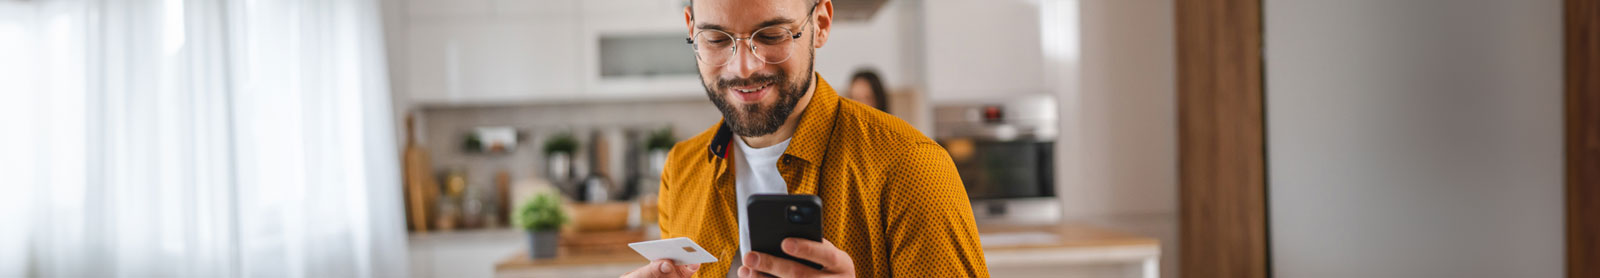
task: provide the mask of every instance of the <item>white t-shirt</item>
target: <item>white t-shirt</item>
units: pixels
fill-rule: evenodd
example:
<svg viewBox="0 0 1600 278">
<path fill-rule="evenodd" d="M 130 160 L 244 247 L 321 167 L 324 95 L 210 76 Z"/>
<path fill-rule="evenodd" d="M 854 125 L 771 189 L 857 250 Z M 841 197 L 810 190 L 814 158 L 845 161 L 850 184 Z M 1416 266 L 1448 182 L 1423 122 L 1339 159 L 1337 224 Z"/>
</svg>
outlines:
<svg viewBox="0 0 1600 278">
<path fill-rule="evenodd" d="M 740 252 L 736 255 L 729 271 L 729 277 L 737 277 L 737 271 L 742 262 L 742 255 L 751 251 L 747 216 L 746 202 L 751 194 L 788 194 L 788 189 L 777 167 L 777 163 L 790 143 L 789 138 L 775 145 L 763 148 L 753 148 L 746 144 L 742 138 L 735 137 L 738 147 L 734 157 L 736 168 L 736 203 L 738 217 L 740 244 Z"/>
</svg>

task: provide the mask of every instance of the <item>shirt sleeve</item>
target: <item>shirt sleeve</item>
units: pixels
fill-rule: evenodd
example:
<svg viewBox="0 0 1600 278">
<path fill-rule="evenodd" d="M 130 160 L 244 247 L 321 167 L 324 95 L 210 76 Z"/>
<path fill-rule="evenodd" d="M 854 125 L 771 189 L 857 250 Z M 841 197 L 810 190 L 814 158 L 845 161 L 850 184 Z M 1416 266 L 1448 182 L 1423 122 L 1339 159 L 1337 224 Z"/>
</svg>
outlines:
<svg viewBox="0 0 1600 278">
<path fill-rule="evenodd" d="M 933 142 L 923 142 L 910 149 L 905 161 L 890 170 L 885 199 L 886 229 L 891 240 L 890 253 L 892 275 L 896 277 L 988 277 L 987 269 L 967 194 L 948 153 Z"/>
<path fill-rule="evenodd" d="M 667 212 L 669 208 L 674 208 L 672 198 L 668 197 L 674 192 L 668 187 L 671 180 L 668 176 L 673 171 L 662 171 L 659 178 L 660 182 L 657 191 L 656 198 L 657 224 L 660 230 L 660 238 L 673 238 L 677 236 L 669 231 L 671 220 L 670 214 Z M 671 165 L 671 159 L 667 159 L 663 166 L 663 169 L 673 169 Z M 671 157 L 671 149 L 666 157 Z"/>
</svg>

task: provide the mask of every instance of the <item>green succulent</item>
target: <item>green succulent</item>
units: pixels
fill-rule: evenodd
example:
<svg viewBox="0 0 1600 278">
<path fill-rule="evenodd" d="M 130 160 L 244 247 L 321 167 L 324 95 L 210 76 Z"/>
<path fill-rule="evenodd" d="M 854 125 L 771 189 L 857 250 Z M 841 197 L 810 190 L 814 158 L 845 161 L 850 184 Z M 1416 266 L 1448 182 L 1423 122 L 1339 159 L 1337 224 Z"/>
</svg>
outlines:
<svg viewBox="0 0 1600 278">
<path fill-rule="evenodd" d="M 670 150 L 677 142 L 673 135 L 672 128 L 670 127 L 665 127 L 653 132 L 647 137 L 646 144 L 646 150 Z"/>
<path fill-rule="evenodd" d="M 556 229 L 569 221 L 568 217 L 561 207 L 561 202 L 559 198 L 551 193 L 540 193 L 520 206 L 516 212 L 513 220 L 515 226 L 525 230 L 536 231 L 547 231 Z"/>
<path fill-rule="evenodd" d="M 544 145 L 544 150 L 545 154 L 566 153 L 571 154 L 576 152 L 578 147 L 578 143 L 575 137 L 570 133 L 563 132 L 553 135 Z"/>
</svg>

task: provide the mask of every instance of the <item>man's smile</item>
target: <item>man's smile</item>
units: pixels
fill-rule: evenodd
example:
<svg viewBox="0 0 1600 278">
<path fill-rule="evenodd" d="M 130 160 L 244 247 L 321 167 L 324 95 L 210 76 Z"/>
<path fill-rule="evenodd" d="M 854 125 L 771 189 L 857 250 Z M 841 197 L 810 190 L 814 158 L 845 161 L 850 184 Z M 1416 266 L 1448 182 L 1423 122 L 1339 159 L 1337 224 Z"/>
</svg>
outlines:
<svg viewBox="0 0 1600 278">
<path fill-rule="evenodd" d="M 770 83 L 752 86 L 737 86 L 729 88 L 730 94 L 735 95 L 740 101 L 750 103 L 756 103 L 771 92 Z"/>
</svg>

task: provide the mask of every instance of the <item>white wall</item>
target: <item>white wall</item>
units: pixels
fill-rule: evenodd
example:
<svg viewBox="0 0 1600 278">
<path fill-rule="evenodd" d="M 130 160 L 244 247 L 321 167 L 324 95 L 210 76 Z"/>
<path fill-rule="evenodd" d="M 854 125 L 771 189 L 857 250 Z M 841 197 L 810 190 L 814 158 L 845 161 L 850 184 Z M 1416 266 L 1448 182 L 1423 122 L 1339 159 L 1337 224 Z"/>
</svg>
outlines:
<svg viewBox="0 0 1600 278">
<path fill-rule="evenodd" d="M 1174 99 L 1174 38 L 1171 0 L 1011 0 L 989 1 L 924 1 L 924 22 L 928 91 L 934 102 L 995 99 L 1022 94 L 1055 93 L 1061 100 L 1061 134 L 1057 181 L 1063 204 L 1063 215 L 1068 221 L 1121 216 L 1175 214 L 1176 205 L 1176 126 Z"/>
<path fill-rule="evenodd" d="M 938 102 L 948 101 L 991 100 L 997 97 L 1049 93 L 1044 78 L 1040 36 L 1040 16 L 1038 0 L 939 0 L 923 2 L 922 18 L 924 58 L 926 63 L 925 72 L 929 99 Z"/>
<path fill-rule="evenodd" d="M 1065 221 L 1098 224 L 1163 240 L 1165 269 L 1176 267 L 1176 145 L 1174 37 L 1171 0 L 941 0 L 937 1 L 890 1 L 870 23 L 844 24 L 835 27 L 829 44 L 817 52 L 817 70 L 839 86 L 856 64 L 880 64 L 892 87 L 919 87 L 934 102 L 988 99 L 1013 95 L 1055 92 L 1062 100 L 1062 133 L 1058 143 L 1057 183 Z M 1047 33 L 1077 36 L 1060 42 L 1041 36 Z M 1076 49 L 1051 49 L 1051 43 L 1076 43 Z M 1064 56 L 1046 55 L 1047 51 L 1061 51 Z M 1075 25 L 1053 28 L 1039 24 Z M 1051 12 L 1077 12 L 1068 16 Z"/>
<path fill-rule="evenodd" d="M 1063 96 L 1062 139 L 1057 146 L 1076 145 L 1075 152 L 1064 152 L 1057 173 L 1070 173 L 1057 177 L 1066 221 L 1093 223 L 1156 238 L 1162 242 L 1162 266 L 1164 277 L 1177 277 L 1178 247 L 1176 226 L 1177 165 L 1175 95 L 1175 61 L 1173 13 L 1173 0 L 1079 0 L 1079 36 L 1078 85 L 1075 99 Z"/>
<path fill-rule="evenodd" d="M 1496 0 L 1382 1 L 1264 0 L 1265 61 L 1271 250 L 1274 274 L 1279 277 L 1562 277 L 1562 224 L 1561 9 L 1559 0 L 1500 1 Z"/>
<path fill-rule="evenodd" d="M 871 20 L 852 22 L 838 22 L 830 29 L 829 40 L 826 45 L 816 51 L 815 70 L 841 93 L 848 89 L 850 76 L 858 69 L 865 67 L 876 69 L 890 91 L 914 87 L 915 76 L 922 73 L 905 67 L 904 51 L 913 46 L 910 31 L 913 27 L 908 25 L 901 19 L 908 16 L 907 3 L 902 1 L 888 1 Z"/>
<path fill-rule="evenodd" d="M 1081 83 L 1077 114 L 1063 117 L 1080 117 L 1081 128 L 1073 132 L 1063 131 L 1063 135 L 1082 144 L 1080 178 L 1064 185 L 1067 216 L 1150 214 L 1172 214 L 1176 208 L 1176 145 L 1174 36 L 1172 18 L 1172 1 L 1156 0 L 1082 0 L 1081 5 L 1082 34 Z"/>
</svg>

